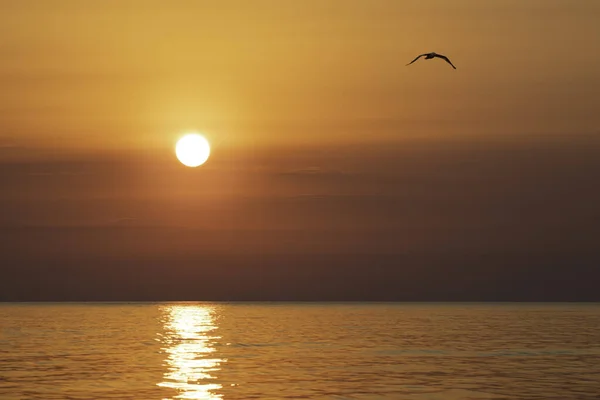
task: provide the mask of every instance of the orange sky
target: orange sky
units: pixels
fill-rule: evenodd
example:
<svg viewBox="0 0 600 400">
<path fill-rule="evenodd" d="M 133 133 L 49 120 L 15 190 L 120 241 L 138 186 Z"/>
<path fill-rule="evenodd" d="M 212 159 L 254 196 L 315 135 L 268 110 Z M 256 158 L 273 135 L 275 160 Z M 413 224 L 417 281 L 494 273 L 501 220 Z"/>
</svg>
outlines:
<svg viewBox="0 0 600 400">
<path fill-rule="evenodd" d="M 276 299 L 288 294 L 295 299 L 597 299 L 600 228 L 600 0 L 173 0 L 0 0 L 0 299 Z M 204 133 L 212 144 L 211 158 L 199 169 L 184 168 L 174 157 L 175 139 L 191 129 Z M 432 51 L 448 55 L 458 70 L 437 59 L 404 66 L 418 54 Z"/>
<path fill-rule="evenodd" d="M 600 5 L 597 1 L 547 0 L 455 0 L 404 1 L 394 0 L 219 1 L 108 0 L 104 2 L 7 0 L 0 2 L 0 145 L 76 152 L 80 149 L 172 149 L 173 140 L 182 132 L 192 129 L 204 131 L 214 143 L 237 145 L 249 143 L 259 146 L 363 140 L 375 141 L 416 135 L 497 134 L 531 132 L 549 134 L 597 131 L 600 118 L 596 108 L 600 92 Z M 437 60 L 404 67 L 416 54 L 432 50 L 449 55 L 457 67 L 456 71 Z"/>
</svg>

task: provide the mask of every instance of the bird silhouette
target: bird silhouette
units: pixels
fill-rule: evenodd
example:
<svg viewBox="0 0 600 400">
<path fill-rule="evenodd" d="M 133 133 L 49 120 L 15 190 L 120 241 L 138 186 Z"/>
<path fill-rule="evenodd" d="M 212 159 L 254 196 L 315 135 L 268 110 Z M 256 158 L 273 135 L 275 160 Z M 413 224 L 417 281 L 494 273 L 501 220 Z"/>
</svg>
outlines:
<svg viewBox="0 0 600 400">
<path fill-rule="evenodd" d="M 446 56 L 432 52 L 430 53 L 425 53 L 418 56 L 412 61 L 411 62 L 407 64 L 407 66 L 413 63 L 425 55 L 425 59 L 441 58 L 451 65 L 455 70 L 456 68 L 452 63 Z"/>
</svg>

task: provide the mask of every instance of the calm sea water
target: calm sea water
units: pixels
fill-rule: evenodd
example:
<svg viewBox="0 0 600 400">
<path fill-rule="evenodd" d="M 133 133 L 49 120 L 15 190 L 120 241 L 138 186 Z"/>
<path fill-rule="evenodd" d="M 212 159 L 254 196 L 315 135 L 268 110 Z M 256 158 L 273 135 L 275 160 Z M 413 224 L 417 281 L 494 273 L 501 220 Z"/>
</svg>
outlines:
<svg viewBox="0 0 600 400">
<path fill-rule="evenodd" d="M 150 303 L 128 304 L 0 304 L 0 399 L 141 399 L 445 399 L 600 399 L 600 305 L 368 304 Z"/>
</svg>

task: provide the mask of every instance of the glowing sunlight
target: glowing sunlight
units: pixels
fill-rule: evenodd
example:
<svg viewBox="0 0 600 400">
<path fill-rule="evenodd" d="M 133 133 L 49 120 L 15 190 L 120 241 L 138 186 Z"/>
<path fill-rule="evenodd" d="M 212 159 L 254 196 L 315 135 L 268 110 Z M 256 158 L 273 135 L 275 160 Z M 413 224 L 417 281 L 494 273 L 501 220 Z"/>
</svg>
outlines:
<svg viewBox="0 0 600 400">
<path fill-rule="evenodd" d="M 186 166 L 191 167 L 196 167 L 205 163 L 209 157 L 210 153 L 210 146 L 206 138 L 198 134 L 188 134 L 179 139 L 175 149 L 176 155 L 179 161 Z"/>
<path fill-rule="evenodd" d="M 187 399 L 206 400 L 219 399 L 223 396 L 213 393 L 217 390 L 222 389 L 222 385 L 214 383 L 215 377 L 213 373 L 220 370 L 220 364 L 227 361 L 210 355 L 216 350 L 213 346 L 215 340 L 220 338 L 211 334 L 216 328 L 213 317 L 214 310 L 211 306 L 191 305 L 174 305 L 163 307 L 165 333 L 161 339 L 163 346 L 162 351 L 168 355 L 165 361 L 168 370 L 164 375 L 164 381 L 157 384 L 158 386 L 176 389 L 179 393 L 172 399 Z"/>
</svg>

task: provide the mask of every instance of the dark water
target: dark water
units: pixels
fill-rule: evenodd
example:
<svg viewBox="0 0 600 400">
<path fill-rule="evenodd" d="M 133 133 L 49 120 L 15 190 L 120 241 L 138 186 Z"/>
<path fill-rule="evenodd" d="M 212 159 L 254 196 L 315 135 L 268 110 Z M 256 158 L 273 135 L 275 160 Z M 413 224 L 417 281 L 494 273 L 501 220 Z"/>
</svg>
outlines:
<svg viewBox="0 0 600 400">
<path fill-rule="evenodd" d="M 0 399 L 264 399 L 600 399 L 600 305 L 384 304 L 346 304 L 141 303 L 133 304 L 0 304 Z"/>
</svg>

